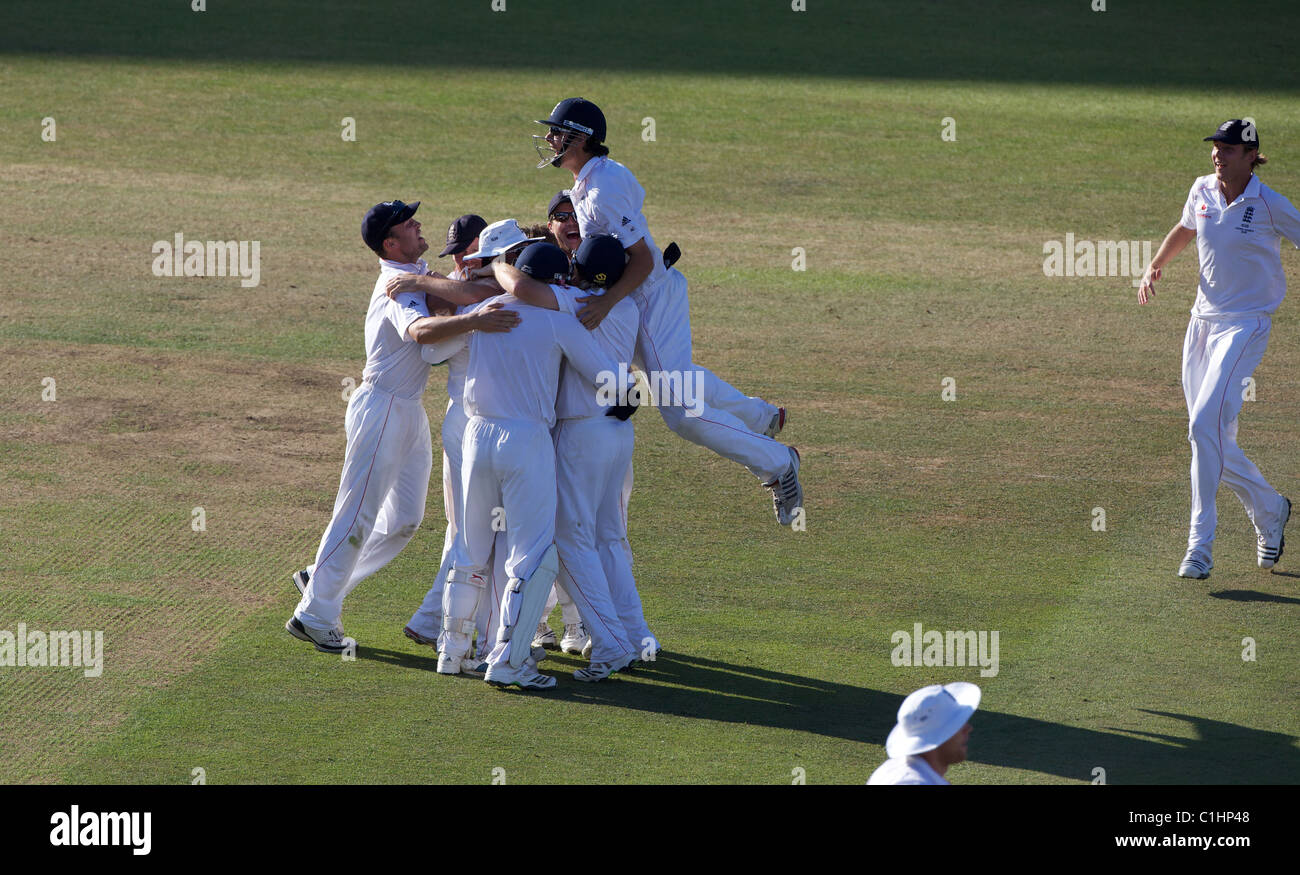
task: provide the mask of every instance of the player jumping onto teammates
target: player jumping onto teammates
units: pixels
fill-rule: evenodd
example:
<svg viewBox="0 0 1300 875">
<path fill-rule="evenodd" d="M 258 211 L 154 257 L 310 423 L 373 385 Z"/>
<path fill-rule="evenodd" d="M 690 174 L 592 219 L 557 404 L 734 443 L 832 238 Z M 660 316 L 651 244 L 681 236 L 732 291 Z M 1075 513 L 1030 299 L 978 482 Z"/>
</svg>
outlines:
<svg viewBox="0 0 1300 875">
<path fill-rule="evenodd" d="M 1291 503 L 1269 484 L 1235 442 L 1243 399 L 1240 388 L 1260 363 L 1271 331 L 1271 315 L 1282 302 L 1287 288 L 1279 254 L 1283 237 L 1300 248 L 1300 215 L 1289 201 L 1260 182 L 1253 169 L 1265 163 L 1253 119 L 1232 119 L 1208 137 L 1215 173 L 1198 178 L 1189 191 L 1180 222 L 1174 225 L 1145 272 L 1138 289 L 1138 303 L 1146 304 L 1165 265 L 1196 237 L 1200 268 L 1198 289 L 1184 343 L 1182 380 L 1190 422 L 1192 504 L 1187 552 L 1179 568 L 1179 577 L 1208 579 L 1212 564 L 1212 546 L 1217 522 L 1216 494 L 1222 479 L 1242 502 L 1257 534 L 1258 567 L 1271 569 L 1282 556 Z"/>
<path fill-rule="evenodd" d="M 584 298 L 580 319 L 589 330 L 596 327 L 620 300 L 630 295 L 641 315 L 635 352 L 654 385 L 669 386 L 670 397 L 657 399 L 659 412 L 672 432 L 747 467 L 771 492 L 778 522 L 789 526 L 800 513 L 803 499 L 797 451 L 772 439 L 784 425 L 786 411 L 757 398 L 748 397 L 693 362 L 686 280 L 680 272 L 666 266 L 642 213 L 645 191 L 628 168 L 608 157 L 605 116 L 595 104 L 582 98 L 567 98 L 556 105 L 549 117 L 537 122 L 550 128 L 546 135 L 535 135 L 541 168 L 549 164 L 570 171 L 575 179 L 568 193 L 583 239 L 601 233 L 616 235 L 629 256 L 623 276 L 602 295 Z M 703 395 L 688 407 L 683 396 L 684 383 L 697 373 Z"/>
</svg>

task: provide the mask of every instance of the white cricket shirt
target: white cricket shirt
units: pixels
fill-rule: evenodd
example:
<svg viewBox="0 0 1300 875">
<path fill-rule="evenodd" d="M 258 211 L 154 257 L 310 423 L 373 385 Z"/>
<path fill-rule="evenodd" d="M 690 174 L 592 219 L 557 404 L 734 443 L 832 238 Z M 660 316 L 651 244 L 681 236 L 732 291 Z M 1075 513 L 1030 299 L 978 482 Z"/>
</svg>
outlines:
<svg viewBox="0 0 1300 875">
<path fill-rule="evenodd" d="M 417 398 L 422 394 L 428 379 L 429 367 L 421 355 L 420 345 L 410 339 L 407 330 L 412 322 L 429 315 L 424 292 L 401 293 L 394 299 L 389 299 L 385 291 L 387 280 L 399 273 L 426 273 L 427 263 L 421 258 L 415 265 L 380 259 L 380 271 L 366 316 L 365 333 L 367 360 L 363 373 L 363 380 L 400 398 Z"/>
<path fill-rule="evenodd" d="M 914 755 L 903 758 L 891 758 L 875 770 L 867 782 L 868 785 L 949 785 L 949 783 L 930 766 L 928 762 L 919 756 Z"/>
<path fill-rule="evenodd" d="M 1191 188 L 1182 213 L 1181 225 L 1196 232 L 1200 270 L 1197 296 L 1191 312 L 1198 317 L 1220 319 L 1258 316 L 1274 313 L 1286 293 L 1286 282 L 1280 259 L 1281 241 L 1284 237 L 1300 249 L 1300 214 L 1287 199 L 1267 187 L 1253 174 L 1243 193 L 1230 204 L 1225 202 L 1214 173 L 1197 179 Z"/>
<path fill-rule="evenodd" d="M 639 312 L 630 298 L 623 298 L 611 311 L 595 330 L 591 332 L 601 349 L 615 362 L 625 364 L 630 373 L 639 324 Z M 559 391 L 556 403 L 556 415 L 558 419 L 605 416 L 609 408 L 598 402 L 597 384 L 584 378 L 567 360 L 562 369 Z M 577 298 L 604 293 L 600 290 L 584 291 L 572 287 L 550 286 L 562 311 L 575 315 L 584 305 L 577 303 Z M 616 388 L 617 370 L 603 382 Z"/>
<path fill-rule="evenodd" d="M 449 399 L 454 403 L 459 404 L 463 395 L 464 383 L 469 361 L 468 337 L 470 333 L 463 333 L 441 341 L 422 345 L 421 354 L 424 360 L 431 365 L 447 364 L 447 378 L 446 387 Z M 457 307 L 449 314 L 454 315 L 462 315 L 470 311 L 467 307 Z"/>
<path fill-rule="evenodd" d="M 666 273 L 661 253 L 650 233 L 643 212 L 645 191 L 629 169 L 606 156 L 591 158 L 580 171 L 570 191 L 570 197 L 582 238 L 604 233 L 616 236 L 625 249 L 644 238 L 653 256 L 653 269 L 640 288 L 650 288 L 662 281 Z"/>
<path fill-rule="evenodd" d="M 467 416 L 539 422 L 550 428 L 554 425 L 556 400 L 562 360 L 567 359 L 584 378 L 595 384 L 602 371 L 617 373 L 617 362 L 603 351 L 590 332 L 571 314 L 531 306 L 509 295 L 498 295 L 467 309 L 467 313 L 497 301 L 520 313 L 520 321 L 508 332 L 474 332 L 469 340 L 470 359 L 465 382 L 463 406 Z"/>
</svg>

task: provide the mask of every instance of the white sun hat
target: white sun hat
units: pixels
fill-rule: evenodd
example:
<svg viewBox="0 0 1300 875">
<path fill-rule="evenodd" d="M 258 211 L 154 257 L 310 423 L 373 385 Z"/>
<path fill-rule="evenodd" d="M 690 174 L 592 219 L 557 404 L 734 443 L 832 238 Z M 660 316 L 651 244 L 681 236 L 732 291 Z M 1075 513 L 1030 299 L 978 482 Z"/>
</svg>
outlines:
<svg viewBox="0 0 1300 875">
<path fill-rule="evenodd" d="M 940 746 L 959 731 L 978 707 L 981 697 L 979 686 L 964 682 L 955 682 L 945 685 L 931 685 L 915 691 L 904 700 L 898 712 L 898 722 L 887 738 L 886 751 L 890 758 L 900 758 L 932 750 Z"/>
<path fill-rule="evenodd" d="M 515 219 L 505 219 L 486 226 L 479 234 L 479 249 L 470 257 L 483 259 L 499 256 L 522 244 L 542 241 L 544 237 L 528 238 L 522 230 Z"/>
</svg>

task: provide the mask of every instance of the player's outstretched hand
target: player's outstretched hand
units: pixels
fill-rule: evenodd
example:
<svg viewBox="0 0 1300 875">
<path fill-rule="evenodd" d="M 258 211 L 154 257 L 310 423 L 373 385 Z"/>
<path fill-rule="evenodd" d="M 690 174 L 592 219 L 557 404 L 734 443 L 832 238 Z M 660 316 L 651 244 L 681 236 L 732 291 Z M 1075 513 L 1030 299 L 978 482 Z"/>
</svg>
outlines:
<svg viewBox="0 0 1300 875">
<path fill-rule="evenodd" d="M 575 301 L 586 304 L 577 314 L 578 320 L 589 330 L 594 330 L 604 320 L 611 308 L 611 304 L 605 295 L 580 297 Z"/>
<path fill-rule="evenodd" d="M 401 273 L 388 280 L 385 289 L 387 296 L 394 300 L 397 295 L 408 292 L 424 292 L 429 290 L 423 283 L 423 276 L 412 273 Z"/>
<path fill-rule="evenodd" d="M 520 316 L 516 311 L 505 309 L 502 303 L 495 302 L 488 305 L 474 314 L 474 326 L 475 330 L 500 333 L 509 331 L 520 322 Z"/>
<path fill-rule="evenodd" d="M 1146 304 L 1150 298 L 1155 297 L 1154 283 L 1161 278 L 1162 272 L 1161 268 L 1148 266 L 1141 280 L 1138 290 L 1138 303 L 1142 305 Z"/>
</svg>

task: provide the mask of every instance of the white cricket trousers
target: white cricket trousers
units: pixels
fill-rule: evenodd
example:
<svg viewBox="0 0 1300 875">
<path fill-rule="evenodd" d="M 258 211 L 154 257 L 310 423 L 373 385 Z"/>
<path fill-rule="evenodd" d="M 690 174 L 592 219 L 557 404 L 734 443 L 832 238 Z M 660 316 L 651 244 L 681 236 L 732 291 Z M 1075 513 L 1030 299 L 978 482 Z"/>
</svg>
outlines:
<svg viewBox="0 0 1300 875">
<path fill-rule="evenodd" d="M 491 419 L 475 415 L 468 420 L 462 446 L 462 487 L 464 503 L 454 565 L 448 579 L 448 591 L 454 595 L 475 576 L 486 577 L 497 526 L 504 524 L 505 557 L 502 569 L 507 580 L 496 582 L 502 593 L 496 632 L 497 642 L 508 628 L 512 639 L 518 630 L 512 628 L 519 611 L 520 592 L 508 590 L 509 579 L 529 580 L 554 540 L 556 493 L 554 446 L 545 423 L 526 420 Z M 504 643 L 497 643 L 488 654 L 488 662 L 504 661 L 509 651 Z M 531 642 L 534 629 L 527 629 L 520 640 L 525 648 Z"/>
<path fill-rule="evenodd" d="M 1243 384 L 1262 360 L 1271 330 L 1271 319 L 1267 316 L 1222 320 L 1191 317 L 1185 338 L 1183 362 L 1183 385 L 1189 416 L 1188 438 L 1192 448 L 1191 473 L 1192 500 L 1188 548 L 1213 544 L 1217 522 L 1216 497 L 1220 481 L 1224 481 L 1240 500 L 1253 524 L 1261 530 L 1278 522 L 1284 501 L 1237 445 L 1238 416 L 1243 404 Z"/>
<path fill-rule="evenodd" d="M 442 633 L 444 592 L 448 575 L 454 564 L 454 550 L 463 500 L 461 478 L 463 436 L 468 420 L 459 399 L 449 399 L 441 429 L 443 453 L 442 477 L 444 506 L 447 522 L 440 565 L 430 589 L 408 623 L 408 627 L 427 638 L 438 638 Z M 475 617 L 480 646 L 484 646 L 495 626 L 502 582 L 489 579 L 486 589 L 487 597 L 482 599 Z M 504 538 L 498 538 L 498 542 L 504 549 Z M 502 564 L 499 558 L 495 565 Z"/>
<path fill-rule="evenodd" d="M 700 372 L 702 379 L 702 399 L 660 398 L 658 410 L 668 427 L 679 436 L 743 465 L 764 483 L 774 480 L 791 466 L 790 451 L 786 446 L 762 433 L 777 408 L 760 399 L 746 396 L 708 371 L 693 364 L 687 280 L 679 271 L 671 268 L 659 284 L 650 288 L 643 286 L 631 295 L 641 315 L 635 353 L 653 381 L 653 371 L 674 375 L 685 381 L 692 372 Z M 687 400 L 694 400 L 696 404 L 688 407 Z"/>
<path fill-rule="evenodd" d="M 315 562 L 310 568 L 310 581 L 294 614 L 305 625 L 322 631 L 339 625 L 343 599 L 362 580 L 380 569 L 398 554 L 413 537 L 423 517 L 432 462 L 431 434 L 421 398 L 402 399 L 364 382 L 351 396 L 344 421 L 347 438 L 344 464 L 331 520 L 322 537 Z"/>
<path fill-rule="evenodd" d="M 630 583 L 639 618 L 640 607 L 624 548 L 626 537 L 622 503 L 624 480 L 633 453 L 634 431 L 631 422 L 621 422 L 613 417 L 601 416 L 560 420 L 554 432 L 557 487 L 556 544 L 565 587 L 575 603 L 592 641 L 592 663 L 609 663 L 623 656 L 636 657 L 640 650 L 628 632 L 601 559 L 614 554 L 628 567 L 618 583 Z"/>
</svg>

